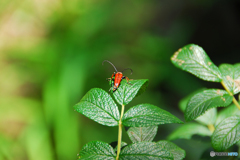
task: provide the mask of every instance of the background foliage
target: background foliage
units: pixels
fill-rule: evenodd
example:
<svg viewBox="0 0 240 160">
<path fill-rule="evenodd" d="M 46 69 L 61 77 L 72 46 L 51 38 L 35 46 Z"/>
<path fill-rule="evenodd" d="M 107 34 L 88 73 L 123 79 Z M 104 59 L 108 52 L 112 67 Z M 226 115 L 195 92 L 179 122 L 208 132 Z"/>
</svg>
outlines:
<svg viewBox="0 0 240 160">
<path fill-rule="evenodd" d="M 195 77 L 174 67 L 170 61 L 170 56 L 179 48 L 190 43 L 201 45 L 217 66 L 221 63 L 227 63 L 234 64 L 239 62 L 240 56 L 239 42 L 240 30 L 240 3 L 236 0 L 215 0 L 211 1 L 203 0 L 192 1 L 188 0 L 182 1 L 175 0 L 167 1 L 160 1 L 156 0 L 146 1 L 134 0 L 130 2 L 125 0 L 121 1 L 71 0 L 46 0 L 36 1 L 26 0 L 20 1 L 14 0 L 10 1 L 4 0 L 0 2 L 0 135 L 0 159 L 12 160 L 14 159 L 23 160 L 27 159 L 32 160 L 76 159 L 79 151 L 85 143 L 95 140 L 100 140 L 109 143 L 116 140 L 117 128 L 102 126 L 74 112 L 72 106 L 78 102 L 87 91 L 95 87 L 105 88 L 106 92 L 109 88 L 106 78 L 111 76 L 113 69 L 110 65 L 102 66 L 101 62 L 106 59 L 110 60 L 120 70 L 128 67 L 133 69 L 133 76 L 128 72 L 124 73 L 132 79 L 149 79 L 148 89 L 142 97 L 138 97 L 128 104 L 132 106 L 142 103 L 149 103 L 159 106 L 184 120 L 183 114 L 178 109 L 179 100 L 201 87 L 214 88 L 222 88 L 220 84 L 202 81 Z M 198 159 L 207 146 L 208 141 L 192 140 L 175 140 L 174 143 L 186 150 L 186 159 Z M 159 125 L 156 141 L 165 139 L 180 124 Z M 127 143 L 130 142 L 126 133 L 123 133 L 124 140 L 128 139 Z"/>
</svg>

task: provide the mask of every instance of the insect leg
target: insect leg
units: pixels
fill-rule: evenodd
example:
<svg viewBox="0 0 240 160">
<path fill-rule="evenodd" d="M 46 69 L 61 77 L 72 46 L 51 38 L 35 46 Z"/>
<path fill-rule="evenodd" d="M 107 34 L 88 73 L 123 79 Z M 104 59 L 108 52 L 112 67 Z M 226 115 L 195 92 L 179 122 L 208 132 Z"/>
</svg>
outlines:
<svg viewBox="0 0 240 160">
<path fill-rule="evenodd" d="M 112 78 L 107 78 L 106 80 L 110 81 L 114 79 L 115 75 L 115 72 L 114 72 L 111 77 Z"/>
<path fill-rule="evenodd" d="M 128 84 L 131 85 L 133 84 L 129 83 L 129 80 L 131 80 L 127 77 L 123 76 L 122 79 L 126 79 Z"/>
</svg>

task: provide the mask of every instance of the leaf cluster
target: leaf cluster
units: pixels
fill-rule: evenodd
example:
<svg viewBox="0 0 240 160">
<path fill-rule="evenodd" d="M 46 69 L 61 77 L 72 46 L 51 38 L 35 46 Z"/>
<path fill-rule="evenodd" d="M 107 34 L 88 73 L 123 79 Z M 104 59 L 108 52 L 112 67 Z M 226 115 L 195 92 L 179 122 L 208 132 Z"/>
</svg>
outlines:
<svg viewBox="0 0 240 160">
<path fill-rule="evenodd" d="M 184 112 L 184 117 L 187 122 L 193 120 L 194 120 L 200 123 L 187 123 L 183 125 L 172 133 L 168 138 L 170 140 L 181 138 L 190 139 L 192 135 L 197 134 L 203 136 L 211 136 L 211 143 L 213 148 L 218 151 L 226 150 L 227 149 L 238 142 L 240 139 L 240 115 L 239 111 L 240 107 L 239 102 L 237 102 L 234 96 L 240 92 L 240 63 L 234 65 L 228 64 L 222 64 L 218 67 L 213 63 L 203 49 L 197 45 L 193 44 L 189 44 L 178 50 L 174 54 L 171 58 L 172 63 L 177 67 L 194 75 L 201 79 L 206 81 L 217 82 L 222 84 L 225 90 L 219 89 L 202 89 L 190 95 L 182 100 L 179 105 L 181 110 Z M 216 107 L 227 107 L 218 113 Z M 235 104 L 230 104 L 233 102 Z"/>
<path fill-rule="evenodd" d="M 140 80 L 130 80 L 131 86 L 123 79 L 118 89 L 113 94 L 114 99 L 105 91 L 99 88 L 94 88 L 87 92 L 80 102 L 73 107 L 78 112 L 91 119 L 103 125 L 108 126 L 130 127 L 127 131 L 128 136 L 133 143 L 129 144 L 122 142 L 121 145 L 122 150 L 121 151 L 118 158 L 116 151 L 117 149 L 105 142 L 95 141 L 90 142 L 83 147 L 79 154 L 79 159 L 88 159 L 105 160 L 122 159 L 120 160 L 129 159 L 170 159 L 183 159 L 185 156 L 185 151 L 180 148 L 171 142 L 165 141 L 152 142 L 157 133 L 158 125 L 172 123 L 183 123 L 182 121 L 170 113 L 156 106 L 149 104 L 141 104 L 131 107 L 124 114 L 123 111 L 124 107 L 131 102 L 133 98 L 143 93 L 148 85 L 148 80 L 144 79 Z M 121 113 L 119 112 L 119 108 L 123 109 Z"/>
</svg>

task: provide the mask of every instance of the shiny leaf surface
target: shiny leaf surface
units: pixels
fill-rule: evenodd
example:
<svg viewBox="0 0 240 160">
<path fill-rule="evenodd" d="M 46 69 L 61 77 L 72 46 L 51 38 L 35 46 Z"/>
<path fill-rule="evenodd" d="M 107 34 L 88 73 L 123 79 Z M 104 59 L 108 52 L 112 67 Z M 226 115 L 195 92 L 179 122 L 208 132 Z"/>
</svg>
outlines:
<svg viewBox="0 0 240 160">
<path fill-rule="evenodd" d="M 199 46 L 194 44 L 191 44 L 187 45 L 175 52 L 173 56 L 171 58 L 172 63 L 177 67 L 185 71 L 187 71 L 204 80 L 209 81 L 217 82 L 221 82 L 222 79 L 221 74 L 217 66 L 215 66 L 203 49 Z"/>
<path fill-rule="evenodd" d="M 215 123 L 217 116 L 217 110 L 216 108 L 212 108 L 208 110 L 203 114 L 194 120 L 200 123 L 206 125 L 215 124 Z M 179 103 L 179 107 L 183 113 L 184 112 L 185 112 L 186 107 L 190 99 L 196 94 L 201 92 L 205 90 L 206 89 L 201 89 L 197 91 L 192 93 L 186 97 L 182 99 Z"/>
<path fill-rule="evenodd" d="M 128 84 L 126 80 L 122 80 L 120 85 L 118 89 L 113 93 L 113 95 L 116 101 L 121 105 L 127 105 L 128 103 L 132 101 L 132 100 L 135 96 L 139 95 L 144 92 L 148 84 L 148 80 L 146 79 L 142 79 L 140 80 L 130 80 L 129 83 L 131 84 Z"/>
<path fill-rule="evenodd" d="M 164 141 L 158 141 L 157 144 L 158 145 L 162 148 L 164 148 L 172 154 L 174 158 L 174 160 L 183 160 L 181 159 L 185 158 L 186 154 L 185 151 L 173 143 L 168 141 L 162 140 Z"/>
<path fill-rule="evenodd" d="M 115 160 L 116 154 L 113 149 L 110 145 L 104 142 L 98 141 L 92 141 L 85 145 L 84 146 L 80 152 L 79 155 L 79 160 L 111 160 Z"/>
<path fill-rule="evenodd" d="M 103 125 L 110 126 L 117 126 L 118 124 L 119 119 L 120 119 L 118 107 L 117 106 L 113 100 L 107 92 L 101 89 L 97 88 L 93 88 L 88 92 L 86 94 L 81 100 L 79 103 L 74 106 L 74 109 L 89 118 Z"/>
<path fill-rule="evenodd" d="M 190 121 L 197 118 L 198 117 L 205 113 L 209 109 L 214 107 L 227 106 L 232 102 L 232 98 L 234 98 L 228 94 L 225 90 L 213 89 L 208 89 L 194 95 L 189 101 L 186 108 L 184 115 L 186 121 Z"/>
<path fill-rule="evenodd" d="M 227 149 L 240 140 L 240 116 L 232 116 L 225 119 L 216 126 L 215 130 L 212 135 L 211 140 L 213 148 L 219 151 Z"/>
<path fill-rule="evenodd" d="M 127 146 L 121 151 L 120 156 L 120 160 L 173 160 L 173 155 L 165 149 L 158 146 L 156 143 L 152 142 L 137 142 Z"/>
<path fill-rule="evenodd" d="M 185 110 L 187 106 L 188 101 L 196 94 L 201 92 L 205 90 L 206 90 L 206 88 L 202 88 L 200 89 L 195 91 L 188 95 L 182 99 L 180 100 L 179 105 L 179 109 L 183 112 L 185 112 Z"/>
<path fill-rule="evenodd" d="M 129 109 L 124 115 L 122 121 L 124 126 L 135 127 L 141 127 L 157 125 L 169 123 L 183 123 L 183 122 L 173 115 L 166 111 L 160 108 L 150 104 L 140 104 Z"/>
</svg>

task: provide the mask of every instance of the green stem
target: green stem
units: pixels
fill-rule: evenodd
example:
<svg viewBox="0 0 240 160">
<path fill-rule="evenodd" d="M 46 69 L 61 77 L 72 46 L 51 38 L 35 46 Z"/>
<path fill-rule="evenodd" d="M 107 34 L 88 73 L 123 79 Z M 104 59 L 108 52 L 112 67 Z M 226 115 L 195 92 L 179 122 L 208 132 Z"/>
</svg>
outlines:
<svg viewBox="0 0 240 160">
<path fill-rule="evenodd" d="M 233 102 L 237 107 L 240 111 L 240 105 L 239 104 L 233 95 L 228 89 L 224 82 L 222 80 L 221 83 L 224 88 L 233 98 Z"/>
<path fill-rule="evenodd" d="M 233 102 L 238 108 L 240 111 L 240 106 L 236 99 L 233 97 Z"/>
<path fill-rule="evenodd" d="M 118 139 L 117 154 L 116 160 L 119 160 L 119 155 L 121 150 L 121 146 L 122 132 L 122 119 L 124 111 L 124 107 L 126 106 L 122 105 L 121 114 L 119 122 L 119 126 Z"/>
</svg>

